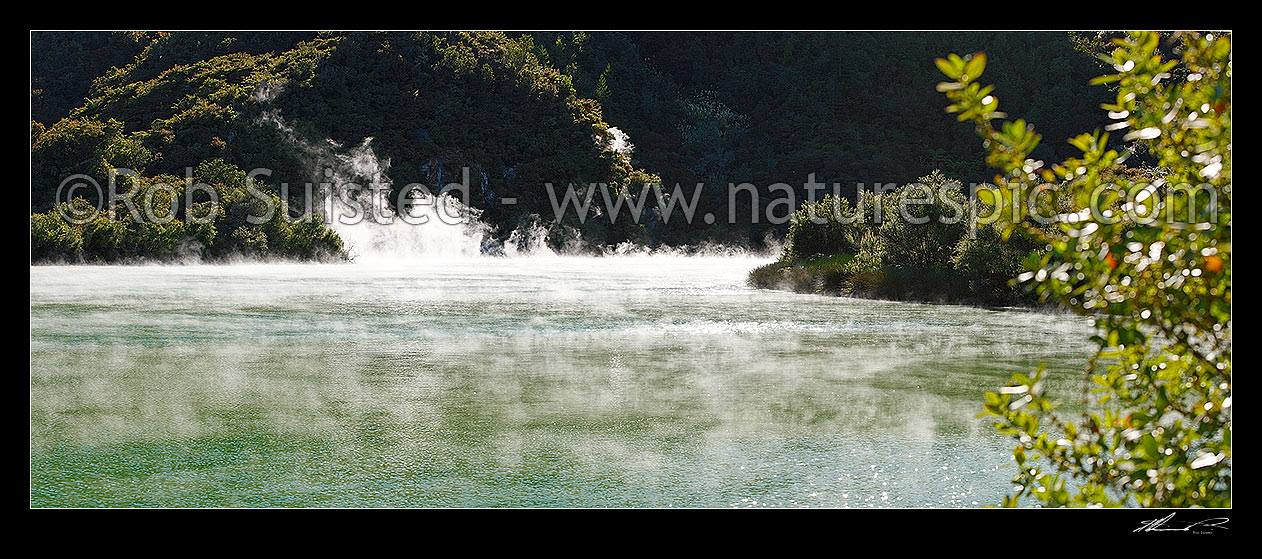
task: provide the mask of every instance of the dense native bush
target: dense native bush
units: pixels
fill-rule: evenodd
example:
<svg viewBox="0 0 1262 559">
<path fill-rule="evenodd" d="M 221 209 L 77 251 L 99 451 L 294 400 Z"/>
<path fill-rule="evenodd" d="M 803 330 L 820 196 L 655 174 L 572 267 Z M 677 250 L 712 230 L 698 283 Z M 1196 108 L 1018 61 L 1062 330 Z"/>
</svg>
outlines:
<svg viewBox="0 0 1262 559">
<path fill-rule="evenodd" d="M 884 242 L 876 231 L 870 230 L 865 232 L 858 244 L 858 252 L 847 264 L 843 270 L 847 291 L 852 294 L 861 294 L 878 295 L 884 282 L 885 256 Z"/>
<path fill-rule="evenodd" d="M 1029 303 L 1029 299 L 1011 285 L 1025 259 L 1040 248 L 1033 242 L 1000 243 L 993 228 L 973 231 L 972 215 L 986 215 L 984 210 L 972 211 L 984 204 L 964 194 L 959 183 L 936 171 L 915 182 L 880 194 L 864 193 L 857 208 L 851 208 L 849 200 L 828 195 L 818 202 L 807 202 L 792 216 L 787 243 L 780 261 L 751 274 L 751 284 L 762 287 L 788 287 L 796 291 L 841 293 L 869 297 L 1000 304 Z"/>
<path fill-rule="evenodd" d="M 142 171 L 152 155 L 137 135 L 125 133 L 124 123 L 113 119 L 99 120 L 94 118 L 76 119 L 66 118 L 47 128 L 38 123 L 33 123 L 31 147 L 32 180 L 31 203 L 34 210 L 47 210 L 56 202 L 66 202 L 54 199 L 63 182 L 75 175 L 85 175 L 104 188 L 109 182 L 111 169 L 120 168 Z M 127 183 L 126 179 L 121 179 L 120 188 Z M 97 193 L 88 193 L 95 197 Z"/>
<path fill-rule="evenodd" d="M 79 230 L 71 226 L 67 222 L 54 212 L 45 214 L 35 214 L 31 216 L 31 259 L 38 261 L 62 261 L 71 260 L 76 257 L 83 247 L 83 235 Z"/>
<path fill-rule="evenodd" d="M 369 136 L 380 160 L 392 162 L 388 172 L 397 185 L 421 182 L 435 190 L 460 179 L 468 168 L 470 205 L 484 210 L 481 216 L 503 238 L 531 215 L 551 220 L 555 212 L 544 183 L 554 183 L 559 197 L 568 185 L 606 184 L 611 195 L 635 198 L 659 178 L 632 164 L 629 152 L 614 151 L 599 102 L 577 95 L 570 76 L 542 61 L 530 34 L 511 37 L 502 33 L 402 33 L 240 34 L 183 32 L 136 35 L 135 40 L 149 42 L 130 64 L 115 67 L 94 80 L 82 104 L 51 125 L 33 123 L 33 212 L 51 210 L 58 183 L 69 174 L 86 173 L 104 185 L 106 169 L 125 166 L 146 176 L 179 175 L 199 161 L 221 159 L 244 169 L 272 169 L 273 184 L 319 182 L 312 153 L 294 141 L 324 146 L 327 138 L 343 146 L 361 145 Z M 638 223 L 632 217 L 580 219 L 575 210 L 566 212 L 556 231 L 574 229 L 595 243 L 655 242 L 648 228 L 662 225 L 651 202 Z M 211 250 L 231 245 L 255 251 L 257 235 L 247 235 L 234 244 L 223 230 Z M 269 250 L 276 250 L 275 231 L 260 231 L 269 237 Z M 516 198 L 516 205 L 499 204 L 503 197 Z M 36 40 L 55 43 L 57 38 L 41 35 Z"/>
<path fill-rule="evenodd" d="M 94 79 L 116 67 L 126 66 L 153 40 L 154 32 L 50 32 L 32 31 L 31 36 L 32 45 L 31 54 L 31 112 L 34 119 L 43 122 L 55 122 L 73 108 L 80 105 L 88 93 Z"/>
<path fill-rule="evenodd" d="M 278 181 L 299 184 L 310 176 L 310 163 L 276 127 L 263 124 L 265 114 L 279 114 L 300 137 L 317 144 L 328 138 L 352 147 L 371 136 L 378 157 L 391 160 L 390 176 L 397 181 L 440 186 L 470 168 L 472 200 L 501 237 L 533 214 L 550 221 L 552 207 L 542 185 L 606 183 L 615 188 L 636 188 L 630 168 L 669 185 L 707 183 L 696 213 L 726 215 L 728 203 L 720 184 L 748 182 L 759 186 L 758 208 L 768 204 L 770 183 L 799 183 L 810 174 L 847 185 L 876 178 L 902 182 L 939 168 L 972 182 L 983 169 L 977 147 L 958 140 L 967 133 L 935 121 L 931 90 L 872 88 L 873 83 L 932 83 L 931 55 L 946 50 L 985 49 L 1012 54 L 992 70 L 1018 86 L 1017 107 L 1057 116 L 1054 127 L 1081 127 L 1099 119 L 1094 99 L 1108 93 L 1077 78 L 1095 70 L 1091 37 L 1053 33 L 619 33 L 615 32 L 429 33 L 146 32 L 142 33 L 37 33 L 32 36 L 33 129 L 58 128 L 60 119 L 123 123 L 122 136 L 150 153 L 148 157 L 95 158 L 147 174 L 177 174 L 200 161 L 221 158 L 244 169 L 270 167 Z M 787 228 L 766 223 L 717 225 L 679 219 L 667 223 L 651 213 L 639 226 L 627 220 L 570 220 L 563 224 L 609 244 L 631 238 L 674 243 L 718 239 L 760 243 L 770 227 L 777 236 Z M 68 169 L 77 169 L 84 158 L 61 157 L 41 148 L 34 153 L 33 212 L 52 209 L 52 193 Z M 638 149 L 627 157 L 611 157 L 601 141 L 611 125 L 628 133 Z M 748 216 L 751 202 L 742 196 L 734 215 Z M 1034 59 L 1052 61 L 1051 67 L 1032 71 Z M 518 199 L 514 207 L 497 203 L 503 196 Z"/>
<path fill-rule="evenodd" d="M 951 257 L 955 247 L 964 237 L 969 223 L 967 196 L 961 190 L 960 183 L 949 180 L 938 171 L 880 196 L 884 214 L 877 230 L 883 242 L 887 266 L 926 272 L 943 273 L 952 269 Z"/>
<path fill-rule="evenodd" d="M 1025 292 L 1024 286 L 1013 286 L 1014 279 L 1036 261 L 1041 248 L 1038 242 L 1027 235 L 1015 231 L 1005 242 L 1001 228 L 991 223 L 978 226 L 971 234 L 966 236 L 956 245 L 951 260 L 953 267 L 967 284 L 967 291 L 978 301 L 986 304 L 1001 305 L 1029 302 L 1031 296 Z"/>
<path fill-rule="evenodd" d="M 1009 54 L 991 70 L 1013 85 L 1014 109 L 1056 117 L 1045 126 L 1068 132 L 1106 123 L 1095 108 L 1109 96 L 1105 89 L 1086 82 L 1100 67 L 1091 55 L 1095 34 L 1047 32 L 749 32 L 711 33 L 695 32 L 573 33 L 535 32 L 535 46 L 546 51 L 551 65 L 567 73 L 580 96 L 599 96 L 606 120 L 627 132 L 637 144 L 636 162 L 673 185 L 749 183 L 759 186 L 762 205 L 778 194 L 765 188 L 778 181 L 800 186 L 811 172 L 824 182 L 851 185 L 873 181 L 907 183 L 938 168 L 967 182 L 981 182 L 988 175 L 980 147 L 970 142 L 968 132 L 941 120 L 933 89 L 884 87 L 880 84 L 933 84 L 938 78 L 931 60 L 942 52 L 982 50 Z M 737 224 L 721 230 L 742 232 L 752 240 L 761 239 L 768 228 L 780 236 L 788 228 L 763 222 L 756 225 Z M 699 212 L 727 212 L 726 200 L 702 196 Z M 664 231 L 683 239 L 706 231 L 673 222 Z M 1069 153 L 1070 145 L 1039 146 L 1050 153 Z M 748 215 L 748 208 L 740 206 L 738 215 Z"/>
<path fill-rule="evenodd" d="M 215 191 L 215 201 L 206 198 L 187 207 L 185 180 L 175 176 L 141 177 L 131 187 L 135 192 L 126 198 L 135 206 L 135 211 L 124 201 L 99 209 L 85 198 L 78 198 L 46 212 L 32 215 L 32 261 L 51 262 L 124 262 L 148 260 L 213 260 L 241 257 L 318 260 L 341 260 L 345 255 L 340 237 L 326 227 L 318 213 L 299 220 L 275 194 L 262 189 L 260 195 L 247 192 L 244 171 L 220 160 L 211 160 L 198 165 L 194 178 Z M 250 217 L 264 218 L 271 210 L 271 217 L 262 223 L 252 223 Z"/>
<path fill-rule="evenodd" d="M 1092 318 L 1099 348 L 1086 371 L 1097 398 L 1075 414 L 1059 411 L 1059 396 L 1048 391 L 1041 370 L 1015 375 L 1007 387 L 985 395 L 984 413 L 995 418 L 995 427 L 1016 441 L 1014 492 L 1004 503 L 1016 507 L 1024 498 L 1042 506 L 1231 506 L 1231 35 L 1189 33 L 1164 41 L 1157 33 L 1131 33 L 1116 40 L 1102 59 L 1113 71 L 1093 81 L 1112 85 L 1117 101 L 1103 105 L 1115 121 L 1108 130 L 1124 131 L 1122 152 L 1109 145 L 1109 133 L 1082 134 L 1069 141 L 1082 154 L 1049 166 L 1030 155 L 1041 138 L 1022 120 L 1002 122 L 993 88 L 976 82 L 988 65 L 985 55 L 939 59 L 936 63 L 950 81 L 940 83 L 960 121 L 971 122 L 985 142 L 989 163 L 997 169 L 1003 236 L 1020 230 L 1048 247 L 1019 278 L 1043 299 Z M 1032 225 L 1025 201 L 1048 183 L 1060 186 L 1071 205 L 1050 227 Z M 1113 181 L 1134 174 L 1120 167 L 1134 151 L 1144 151 L 1156 160 L 1156 178 L 1118 192 Z"/>
<path fill-rule="evenodd" d="M 860 216 L 854 214 L 847 199 L 827 194 L 821 201 L 804 203 L 792 216 L 786 242 L 785 257 L 793 260 L 842 253 L 853 253 L 858 241 L 857 235 L 863 235 L 863 223 Z"/>
</svg>

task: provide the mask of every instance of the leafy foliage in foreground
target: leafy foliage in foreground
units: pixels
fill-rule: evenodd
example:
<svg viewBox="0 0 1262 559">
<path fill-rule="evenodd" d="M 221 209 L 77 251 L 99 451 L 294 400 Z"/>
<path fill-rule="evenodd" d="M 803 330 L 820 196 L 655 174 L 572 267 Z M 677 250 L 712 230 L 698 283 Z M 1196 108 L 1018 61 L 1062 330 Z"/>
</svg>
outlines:
<svg viewBox="0 0 1262 559">
<path fill-rule="evenodd" d="M 976 81 L 987 65 L 984 55 L 938 59 L 938 67 L 952 80 L 938 85 L 952 103 L 947 110 L 975 126 L 988 152 L 988 163 L 1000 170 L 999 224 L 1005 237 L 1020 231 L 1049 245 L 1035 268 L 1018 276 L 1043 298 L 1093 318 L 1099 350 L 1087 369 L 1098 397 L 1075 419 L 1060 413 L 1055 394 L 1046 392 L 1042 371 L 1016 375 L 1008 386 L 986 395 L 984 414 L 997 418 L 996 428 L 1019 441 L 1013 453 L 1019 470 L 1014 480 L 1016 492 L 1004 504 L 1015 507 L 1023 497 L 1048 506 L 1230 507 L 1231 503 L 1231 42 L 1230 35 L 1186 33 L 1174 45 L 1180 59 L 1167 61 L 1159 51 L 1161 39 L 1156 33 L 1130 33 L 1104 58 L 1116 71 L 1095 80 L 1115 87 L 1116 101 L 1103 107 L 1116 122 L 1107 128 L 1137 143 L 1157 160 L 1159 179 L 1110 187 L 1128 155 L 1108 147 L 1109 133 L 1084 134 L 1069 140 L 1082 154 L 1050 167 L 1028 156 L 1041 138 L 1022 120 L 991 124 L 1003 117 L 991 88 Z M 1039 189 L 1058 190 L 1074 206 L 1057 214 L 1054 227 L 1035 226 L 1027 199 Z"/>
</svg>

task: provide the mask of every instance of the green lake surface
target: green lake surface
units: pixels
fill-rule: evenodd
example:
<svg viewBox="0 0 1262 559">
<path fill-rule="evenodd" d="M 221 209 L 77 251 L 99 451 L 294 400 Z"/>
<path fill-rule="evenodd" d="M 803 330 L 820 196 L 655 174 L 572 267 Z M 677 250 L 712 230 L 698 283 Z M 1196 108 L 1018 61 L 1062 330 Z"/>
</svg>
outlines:
<svg viewBox="0 0 1262 559">
<path fill-rule="evenodd" d="M 1012 442 L 979 417 L 984 392 L 1045 362 L 1050 370 L 1049 389 L 1078 397 L 1092 329 L 1083 318 L 1052 312 L 874 301 L 757 290 L 746 286 L 746 273 L 769 259 L 742 257 L 622 256 L 618 257 L 473 257 L 370 264 L 276 264 L 161 266 L 31 266 L 30 497 L 33 507 L 965 507 L 997 504 L 1010 491 Z"/>
</svg>

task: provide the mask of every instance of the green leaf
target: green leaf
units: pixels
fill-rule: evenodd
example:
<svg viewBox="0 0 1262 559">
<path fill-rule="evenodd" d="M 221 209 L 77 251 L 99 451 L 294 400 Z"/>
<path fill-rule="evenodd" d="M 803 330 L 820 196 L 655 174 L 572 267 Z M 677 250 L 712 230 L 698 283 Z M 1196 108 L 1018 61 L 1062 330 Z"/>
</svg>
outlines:
<svg viewBox="0 0 1262 559">
<path fill-rule="evenodd" d="M 942 73 L 952 79 L 958 79 L 963 71 L 963 66 L 958 66 L 949 60 L 941 58 L 937 58 L 934 62 Z"/>
<path fill-rule="evenodd" d="M 979 52 L 972 56 L 965 65 L 964 73 L 970 81 L 975 80 L 982 75 L 986 65 L 986 54 Z"/>
</svg>

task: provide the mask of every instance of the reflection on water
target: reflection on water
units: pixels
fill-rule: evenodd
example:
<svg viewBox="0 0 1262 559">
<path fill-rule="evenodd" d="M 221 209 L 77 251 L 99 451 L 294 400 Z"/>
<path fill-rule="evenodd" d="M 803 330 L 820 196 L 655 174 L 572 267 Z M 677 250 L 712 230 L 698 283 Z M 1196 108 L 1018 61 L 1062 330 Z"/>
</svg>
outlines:
<svg viewBox="0 0 1262 559">
<path fill-rule="evenodd" d="M 1045 360 L 1063 390 L 1078 391 L 1090 328 L 1075 316 L 847 299 L 754 290 L 744 286 L 745 272 L 763 262 L 751 258 L 476 258 L 394 265 L 265 265 L 161 267 L 31 267 L 31 497 L 33 506 L 344 506 L 947 507 L 997 503 L 1008 490 L 1011 444 L 977 417 L 983 392 Z"/>
</svg>

